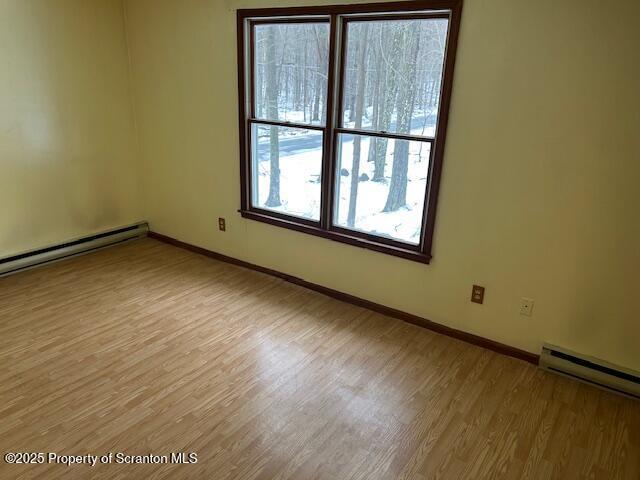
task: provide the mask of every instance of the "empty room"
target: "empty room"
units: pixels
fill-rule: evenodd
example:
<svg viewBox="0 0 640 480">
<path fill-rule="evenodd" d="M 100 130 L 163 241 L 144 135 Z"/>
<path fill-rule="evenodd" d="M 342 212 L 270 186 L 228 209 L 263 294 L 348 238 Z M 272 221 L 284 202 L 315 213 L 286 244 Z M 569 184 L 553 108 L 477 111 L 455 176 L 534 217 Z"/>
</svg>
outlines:
<svg viewBox="0 0 640 480">
<path fill-rule="evenodd" d="M 405 0 L 0 0 L 0 452 L 0 479 L 426 480 L 431 479 L 640 479 L 640 1 L 623 0 L 609 4 L 592 0 Z"/>
</svg>

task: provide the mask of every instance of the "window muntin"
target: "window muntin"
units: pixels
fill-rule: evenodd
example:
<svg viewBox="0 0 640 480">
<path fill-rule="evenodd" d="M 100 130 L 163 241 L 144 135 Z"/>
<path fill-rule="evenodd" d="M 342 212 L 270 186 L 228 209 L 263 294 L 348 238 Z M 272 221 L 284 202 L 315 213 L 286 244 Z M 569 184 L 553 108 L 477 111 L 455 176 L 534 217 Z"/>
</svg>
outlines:
<svg viewBox="0 0 640 480">
<path fill-rule="evenodd" d="M 239 76 L 240 100 L 242 203 L 241 213 L 244 217 L 423 262 L 429 262 L 450 95 L 461 4 L 460 0 L 422 0 L 418 1 L 362 5 L 238 10 L 240 72 Z M 376 84 L 373 78 L 394 76 L 410 87 L 402 89 Z M 309 83 L 309 77 L 323 79 L 326 71 L 326 82 L 317 89 Z M 357 166 L 358 181 L 352 202 L 352 170 Z M 377 95 L 381 92 L 394 98 L 384 108 Z M 353 145 L 360 143 L 360 160 L 354 163 Z M 309 91 L 318 92 L 315 109 L 309 102 Z M 275 183 L 280 185 L 280 202 L 270 190 Z M 266 84 L 275 84 L 277 94 L 267 94 Z M 271 136 L 277 137 L 278 151 L 273 155 Z M 357 97 L 360 84 L 365 85 L 364 100 Z M 286 39 L 287 49 L 278 45 L 277 38 Z M 377 119 L 372 109 L 378 100 Z M 276 76 L 266 70 L 273 64 Z M 367 45 L 368 52 L 362 52 L 360 45 Z M 273 173 L 280 171 L 279 183 Z M 280 141 L 289 148 L 280 150 Z M 378 45 L 370 43 L 377 35 Z M 310 57 L 311 45 L 317 51 Z M 361 39 L 367 30 L 367 42 Z M 379 191 L 374 200 L 371 191 Z M 275 56 L 275 63 L 266 61 Z"/>
</svg>

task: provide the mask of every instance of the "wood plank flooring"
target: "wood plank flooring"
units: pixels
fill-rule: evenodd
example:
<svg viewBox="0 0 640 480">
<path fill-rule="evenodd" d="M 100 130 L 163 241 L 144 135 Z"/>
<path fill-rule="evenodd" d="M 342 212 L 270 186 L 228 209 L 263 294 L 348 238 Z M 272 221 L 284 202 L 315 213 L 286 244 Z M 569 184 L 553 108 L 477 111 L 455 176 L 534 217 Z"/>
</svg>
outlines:
<svg viewBox="0 0 640 480">
<path fill-rule="evenodd" d="M 9 465 L 0 460 L 0 478 L 193 479 L 363 480 L 386 479 L 640 479 L 640 403 L 543 372 L 533 366 L 315 293 L 267 276 L 146 239 L 0 279 L 0 452 L 53 452 L 63 455 L 123 453 L 133 455 L 197 452 L 197 463 L 187 464 Z"/>
</svg>

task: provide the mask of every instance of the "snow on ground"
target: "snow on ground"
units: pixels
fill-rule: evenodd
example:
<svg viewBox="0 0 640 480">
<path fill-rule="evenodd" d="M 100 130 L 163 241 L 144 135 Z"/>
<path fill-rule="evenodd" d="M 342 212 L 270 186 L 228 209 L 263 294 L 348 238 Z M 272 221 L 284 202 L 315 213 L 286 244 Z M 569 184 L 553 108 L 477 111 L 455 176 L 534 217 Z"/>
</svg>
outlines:
<svg viewBox="0 0 640 480">
<path fill-rule="evenodd" d="M 280 137 L 280 192 L 281 206 L 272 208 L 265 206 L 269 193 L 270 167 L 269 155 L 270 143 L 268 135 L 269 129 L 259 128 L 260 136 L 258 142 L 258 190 L 257 194 L 259 207 L 313 220 L 319 220 L 320 212 L 320 181 L 322 158 L 322 132 L 309 130 L 293 129 L 286 129 Z M 298 132 L 307 132 L 293 136 L 291 130 Z M 256 185 L 255 172 L 252 184 Z"/>
<path fill-rule="evenodd" d="M 258 181 L 253 180 L 258 189 L 256 206 L 279 212 L 319 221 L 320 209 L 320 181 L 322 157 L 322 132 L 289 128 L 280 128 L 280 196 L 282 204 L 278 207 L 270 208 L 265 205 L 269 192 L 270 165 L 268 128 L 258 127 L 257 155 L 258 159 Z M 419 240 L 429 164 L 429 142 L 410 142 L 407 193 L 407 204 L 395 212 L 382 212 L 388 195 L 393 163 L 393 153 L 396 141 L 388 140 L 385 173 L 385 182 L 359 181 L 356 207 L 356 220 L 352 229 L 391 238 L 413 244 L 418 244 Z M 346 220 L 348 210 L 353 162 L 353 135 L 345 135 L 341 137 L 342 153 L 338 161 L 338 172 L 345 168 L 349 173 L 348 177 L 339 175 L 337 217 L 334 213 L 334 224 L 349 229 Z M 374 164 L 367 161 L 370 137 L 361 137 L 360 175 L 366 174 L 370 180 L 373 176 Z M 413 134 L 432 136 L 432 132 L 424 133 L 421 125 L 411 130 Z"/>
<path fill-rule="evenodd" d="M 432 137 L 435 136 L 435 124 L 437 112 L 437 105 L 431 109 L 415 111 L 412 116 L 411 129 L 412 134 Z M 372 107 L 368 107 L 360 129 L 368 130 L 372 129 Z M 343 126 L 346 128 L 355 128 L 355 121 L 349 121 L 350 111 L 346 110 L 343 114 Z M 388 131 L 394 133 L 398 133 L 397 124 L 397 116 L 395 111 L 390 120 Z"/>
<path fill-rule="evenodd" d="M 306 112 L 306 119 L 303 111 L 292 110 L 285 105 L 281 104 L 278 109 L 278 120 L 284 122 L 288 122 L 304 124 L 322 125 L 322 120 L 311 120 L 311 112 Z M 263 119 L 267 118 L 263 116 L 257 118 L 263 118 Z"/>
<path fill-rule="evenodd" d="M 353 229 L 392 238 L 414 244 L 418 244 L 419 240 L 429 163 L 429 144 L 421 142 L 410 142 L 407 192 L 406 196 L 407 204 L 395 212 L 382 212 L 388 195 L 393 163 L 393 153 L 396 141 L 390 140 L 387 146 L 387 155 L 385 169 L 385 182 L 361 181 L 358 185 L 358 192 L 356 204 L 356 217 Z M 340 176 L 338 212 L 334 219 L 335 225 L 348 228 L 347 222 L 351 185 L 351 175 Z M 353 136 L 345 135 L 342 141 L 342 153 L 338 168 L 352 171 L 353 163 Z M 370 137 L 362 137 L 360 165 L 360 175 L 366 174 L 369 178 L 373 178 L 374 164 L 367 161 L 370 142 Z M 422 152 L 419 151 L 422 144 Z"/>
</svg>

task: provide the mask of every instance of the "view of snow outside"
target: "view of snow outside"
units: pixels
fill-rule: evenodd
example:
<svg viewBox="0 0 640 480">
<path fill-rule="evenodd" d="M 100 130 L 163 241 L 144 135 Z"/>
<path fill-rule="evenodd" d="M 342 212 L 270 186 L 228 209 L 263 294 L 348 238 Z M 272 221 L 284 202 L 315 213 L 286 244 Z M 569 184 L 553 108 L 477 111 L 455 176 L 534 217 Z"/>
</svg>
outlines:
<svg viewBox="0 0 640 480">
<path fill-rule="evenodd" d="M 402 140 L 388 140 L 384 172 L 385 182 L 374 182 L 370 180 L 360 181 L 358 186 L 355 221 L 353 226 L 348 226 L 347 215 L 350 199 L 351 182 L 350 177 L 342 174 L 352 171 L 354 158 L 353 154 L 354 136 L 341 134 L 338 147 L 340 152 L 338 159 L 338 201 L 334 215 L 334 224 L 339 226 L 415 244 L 419 243 L 429 164 L 430 143 Z M 397 210 L 389 212 L 383 211 L 389 192 L 389 181 L 392 171 L 394 148 L 401 142 L 409 143 L 409 159 L 407 181 L 406 204 Z M 374 172 L 373 163 L 367 160 L 372 137 L 362 137 L 359 173 L 361 179 L 372 179 Z"/>
<path fill-rule="evenodd" d="M 277 207 L 265 206 L 269 193 L 270 167 L 270 126 L 254 125 L 254 133 L 257 129 L 257 151 L 252 154 L 258 163 L 253 182 L 257 189 L 254 206 L 317 221 L 320 217 L 321 188 L 322 132 L 288 127 L 278 127 L 280 154 L 280 191 L 282 204 Z M 361 179 L 368 178 L 359 182 L 356 209 L 356 220 L 353 229 L 415 244 L 419 241 L 429 164 L 430 146 L 428 142 L 409 141 L 409 162 L 406 206 L 394 212 L 383 212 L 388 193 L 392 167 L 395 141 L 390 140 L 387 146 L 384 182 L 372 182 L 374 165 L 368 161 L 370 138 L 362 136 L 359 174 Z M 334 224 L 349 229 L 346 221 L 351 185 L 350 173 L 353 168 L 353 135 L 340 135 L 337 169 L 339 200 L 336 204 L 337 215 L 334 215 Z M 418 115 L 416 123 L 424 122 L 419 127 L 412 130 L 411 134 L 431 136 L 435 133 L 435 112 L 431 112 L 427 122 Z"/>
<path fill-rule="evenodd" d="M 307 128 L 303 125 L 324 125 L 326 117 L 329 30 L 326 23 L 259 24 L 255 28 L 254 93 L 255 115 L 251 130 L 252 182 L 252 206 L 315 221 L 320 219 L 324 132 Z M 443 19 L 351 21 L 347 27 L 340 121 L 342 128 L 364 131 L 397 133 L 433 138 L 435 134 L 448 22 Z M 417 139 L 407 140 L 341 133 L 337 136 L 334 210 L 332 218 L 333 225 L 415 245 L 419 245 L 430 164 L 431 143 Z M 297 124 L 284 126 L 261 124 L 260 119 Z"/>
<path fill-rule="evenodd" d="M 281 206 L 269 207 L 267 203 L 270 187 L 271 166 L 270 159 L 270 133 L 272 126 L 253 125 L 253 137 L 258 139 L 257 146 L 252 153 L 252 157 L 257 163 L 253 169 L 254 205 L 261 208 L 318 221 L 320 217 L 320 188 L 322 164 L 322 151 L 323 135 L 321 131 L 286 127 L 274 127 L 278 129 L 279 149 L 280 189 Z"/>
</svg>

